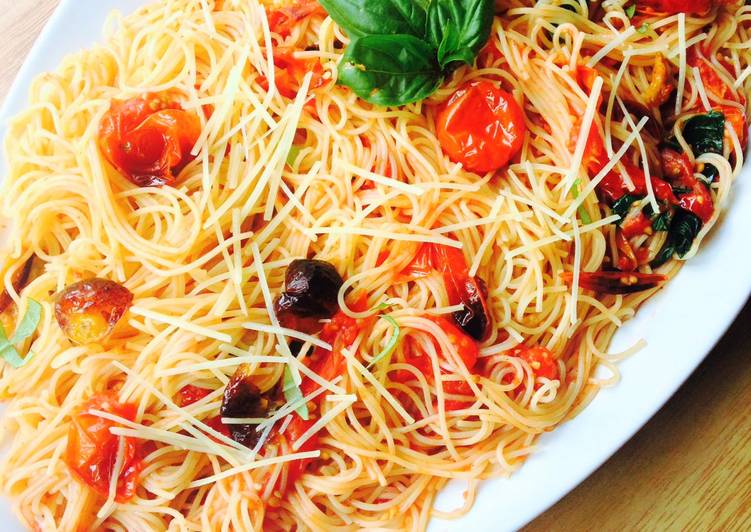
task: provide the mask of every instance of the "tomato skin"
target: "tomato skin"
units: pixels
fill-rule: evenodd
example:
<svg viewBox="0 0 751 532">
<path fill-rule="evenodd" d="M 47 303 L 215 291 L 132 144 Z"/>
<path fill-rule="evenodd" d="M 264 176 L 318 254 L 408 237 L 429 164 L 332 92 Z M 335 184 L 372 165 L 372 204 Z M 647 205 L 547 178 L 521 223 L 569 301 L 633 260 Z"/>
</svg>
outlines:
<svg viewBox="0 0 751 532">
<path fill-rule="evenodd" d="M 685 194 L 680 197 L 679 202 L 680 207 L 694 214 L 700 218 L 703 223 L 707 223 L 711 218 L 714 212 L 714 207 L 711 195 L 706 186 L 696 179 L 691 192 Z"/>
<path fill-rule="evenodd" d="M 555 380 L 559 378 L 559 372 L 558 365 L 552 353 L 546 347 L 520 345 L 511 350 L 507 355 L 520 358 L 527 362 L 533 371 L 535 376 L 546 378 L 551 380 Z"/>
<path fill-rule="evenodd" d="M 681 13 L 692 14 L 703 14 L 708 12 L 711 8 L 713 4 L 713 0 L 638 0 L 637 4 L 641 12 L 642 11 L 656 12 L 669 15 Z"/>
<path fill-rule="evenodd" d="M 107 496 L 109 492 L 109 483 L 114 468 L 120 438 L 124 440 L 124 458 L 117 482 L 116 502 L 127 502 L 134 495 L 138 481 L 138 475 L 143 466 L 140 456 L 140 440 L 131 437 L 118 437 L 110 433 L 110 428 L 116 426 L 116 423 L 88 413 L 91 410 L 99 410 L 111 413 L 135 422 L 136 405 L 119 403 L 115 393 L 108 392 L 93 396 L 76 410 L 72 415 L 65 457 L 65 462 L 77 477 L 100 495 Z"/>
<path fill-rule="evenodd" d="M 648 234 L 651 229 L 651 221 L 644 213 L 640 212 L 635 216 L 623 222 L 620 233 L 622 233 L 625 238 L 629 239 L 642 234 Z"/>
<path fill-rule="evenodd" d="M 438 325 L 446 334 L 449 340 L 453 345 L 462 361 L 471 374 L 475 371 L 479 354 L 479 350 L 476 342 L 452 321 L 441 317 L 430 316 L 429 319 Z M 425 376 L 426 380 L 430 383 L 434 383 L 434 372 L 431 359 L 426 353 L 416 352 L 415 345 L 411 343 L 405 351 L 405 362 L 413 366 Z M 459 395 L 473 395 L 472 389 L 465 380 L 447 381 L 442 383 L 444 393 Z M 446 410 L 450 411 L 465 408 L 471 404 L 466 401 L 448 399 L 445 403 Z M 394 381 L 407 382 L 415 378 L 409 370 L 399 370 L 393 376 Z M 432 340 L 440 357 L 444 356 L 437 342 Z M 441 374 L 450 373 L 441 367 Z"/>
<path fill-rule="evenodd" d="M 495 171 L 505 166 L 520 151 L 526 131 L 523 111 L 510 94 L 488 81 L 471 81 L 461 86 L 439 110 L 436 119 L 436 134 L 443 150 L 453 162 L 460 163 L 468 170 L 480 174 Z"/>
<path fill-rule="evenodd" d="M 638 272 L 603 271 L 598 271 L 594 272 L 580 272 L 579 277 L 579 284 L 580 288 L 608 294 L 628 294 L 654 288 L 667 281 L 667 277 L 661 274 L 650 274 Z M 573 281 L 573 276 L 572 272 L 563 272 L 559 275 L 563 281 L 570 285 Z"/>
<path fill-rule="evenodd" d="M 194 157 L 189 153 L 197 141 L 201 131 L 201 124 L 197 115 L 182 110 L 179 105 L 163 96 L 155 94 L 148 94 L 124 101 L 113 100 L 99 127 L 99 147 L 106 159 L 124 176 L 134 184 L 141 187 L 170 185 L 174 183 L 176 176 Z"/>
<path fill-rule="evenodd" d="M 204 398 L 211 393 L 212 390 L 192 385 L 187 385 L 178 390 L 178 399 L 177 404 L 182 407 L 190 405 Z"/>
<path fill-rule="evenodd" d="M 278 9 L 271 10 L 267 13 L 267 17 L 270 31 L 277 34 L 282 37 L 290 35 L 291 31 L 300 21 L 309 16 L 316 14 L 326 15 L 325 11 L 319 3 L 315 0 L 300 0 L 288 6 Z"/>
<path fill-rule="evenodd" d="M 327 82 L 323 77 L 323 68 L 319 60 L 315 58 L 297 58 L 294 54 L 298 50 L 292 47 L 281 47 L 275 47 L 273 53 L 275 69 L 274 81 L 278 91 L 283 96 L 290 99 L 295 98 L 304 79 L 305 75 L 309 72 L 313 73 L 309 87 L 310 91 L 321 87 Z M 268 90 L 268 80 L 262 76 L 261 81 L 262 86 Z"/>
</svg>

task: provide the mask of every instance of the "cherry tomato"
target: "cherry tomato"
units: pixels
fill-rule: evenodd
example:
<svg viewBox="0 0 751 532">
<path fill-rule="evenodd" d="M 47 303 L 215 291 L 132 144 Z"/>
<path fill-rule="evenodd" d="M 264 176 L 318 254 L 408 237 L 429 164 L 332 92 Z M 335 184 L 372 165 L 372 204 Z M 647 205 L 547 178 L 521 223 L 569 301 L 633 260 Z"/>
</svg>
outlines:
<svg viewBox="0 0 751 532">
<path fill-rule="evenodd" d="M 527 362 L 535 374 L 533 375 L 553 380 L 559 379 L 559 374 L 558 365 L 553 354 L 546 347 L 521 345 L 512 349 L 507 355 L 520 358 Z"/>
<path fill-rule="evenodd" d="M 452 247 L 436 244 L 424 244 L 418 250 L 413 260 L 398 276 L 402 279 L 411 280 L 428 275 L 431 271 L 436 270 L 442 273 L 450 305 L 462 303 L 465 308 L 454 313 L 453 317 L 456 322 L 465 332 L 478 341 L 482 341 L 488 338 L 493 330 L 487 303 L 487 291 L 484 284 L 480 278 L 471 276 L 463 254 L 460 250 Z"/>
<path fill-rule="evenodd" d="M 637 4 L 639 11 L 646 14 L 659 13 L 668 15 L 681 13 L 692 14 L 703 14 L 708 12 L 711 8 L 713 4 L 713 0 L 637 0 Z"/>
<path fill-rule="evenodd" d="M 633 293 L 653 288 L 667 281 L 667 277 L 660 274 L 649 274 L 638 272 L 596 271 L 598 272 L 580 272 L 579 277 L 579 286 L 584 289 L 588 289 L 597 292 L 613 294 L 626 294 Z M 570 285 L 573 281 L 573 272 L 562 272 L 560 276 L 563 281 Z"/>
<path fill-rule="evenodd" d="M 294 27 L 299 24 L 302 20 L 314 14 L 326 15 L 325 11 L 319 3 L 315 0 L 299 0 L 296 2 L 283 8 L 270 10 L 267 15 L 270 31 L 284 37 L 288 36 Z"/>
<path fill-rule="evenodd" d="M 661 165 L 663 176 L 671 182 L 686 183 L 693 180 L 693 169 L 688 154 L 680 153 L 670 148 L 663 148 L 660 152 Z"/>
<path fill-rule="evenodd" d="M 627 240 L 638 235 L 649 234 L 652 225 L 651 221 L 643 212 L 639 212 L 637 215 L 629 218 L 624 221 L 621 226 L 620 231 Z"/>
<path fill-rule="evenodd" d="M 91 414 L 90 410 L 101 410 L 134 421 L 136 412 L 136 405 L 119 403 L 114 393 L 102 393 L 91 398 L 77 409 L 72 416 L 65 458 L 66 463 L 79 479 L 101 495 L 108 496 L 110 482 L 114 469 L 120 438 L 124 443 L 123 463 L 118 475 L 116 493 L 116 501 L 127 502 L 134 495 L 138 481 L 138 475 L 142 467 L 140 455 L 140 441 L 130 437 L 119 437 L 111 434 L 110 430 L 116 423 Z"/>
<path fill-rule="evenodd" d="M 745 113 L 743 110 L 733 106 L 725 105 L 718 105 L 713 108 L 713 110 L 721 112 L 725 117 L 726 122 L 730 124 L 736 135 L 742 148 L 745 147 L 747 141 L 748 129 Z M 729 146 L 733 146 L 731 141 L 726 132 L 725 137 L 725 141 Z"/>
<path fill-rule="evenodd" d="M 113 281 L 99 278 L 92 278 L 69 285 L 57 295 L 55 303 L 55 316 L 60 327 L 70 340 L 78 344 L 84 344 L 101 341 L 109 335 L 132 303 L 133 295 L 128 289 Z"/>
<path fill-rule="evenodd" d="M 309 90 L 317 89 L 324 85 L 326 81 L 323 77 L 323 68 L 319 60 L 315 58 L 295 58 L 295 52 L 300 51 L 292 47 L 276 47 L 273 53 L 274 57 L 275 73 L 274 80 L 279 93 L 286 98 L 294 99 L 297 94 L 307 72 L 313 73 L 309 86 Z M 261 85 L 268 90 L 268 80 L 261 78 Z"/>
<path fill-rule="evenodd" d="M 182 407 L 190 405 L 204 398 L 211 393 L 212 390 L 192 385 L 187 385 L 178 390 L 178 399 L 177 404 Z"/>
<path fill-rule="evenodd" d="M 617 266 L 620 271 L 634 271 L 638 265 L 638 261 L 635 253 L 624 233 L 624 229 L 618 228 L 616 231 L 616 245 L 619 252 L 619 256 Z"/>
<path fill-rule="evenodd" d="M 197 141 L 201 131 L 201 122 L 195 114 L 182 110 L 179 105 L 166 97 L 155 94 L 147 94 L 142 97 L 138 97 L 123 101 L 113 100 L 99 127 L 99 146 L 106 159 L 123 175 L 136 185 L 143 187 L 169 185 L 174 183 L 175 177 L 194 157 L 189 153 Z"/>
<path fill-rule="evenodd" d="M 523 111 L 510 94 L 499 88 L 489 81 L 471 81 L 460 87 L 440 109 L 436 118 L 436 134 L 443 150 L 452 161 L 462 164 L 467 170 L 481 174 L 497 170 L 505 166 L 520 151 L 526 131 Z"/>
</svg>

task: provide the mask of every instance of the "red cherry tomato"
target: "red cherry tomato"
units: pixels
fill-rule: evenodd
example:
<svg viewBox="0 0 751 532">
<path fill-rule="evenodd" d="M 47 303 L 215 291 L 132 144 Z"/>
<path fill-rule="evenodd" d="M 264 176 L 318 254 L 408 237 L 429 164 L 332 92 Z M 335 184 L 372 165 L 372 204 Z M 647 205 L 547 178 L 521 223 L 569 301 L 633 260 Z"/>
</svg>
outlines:
<svg viewBox="0 0 751 532">
<path fill-rule="evenodd" d="M 478 341 L 482 341 L 488 338 L 493 330 L 487 303 L 487 291 L 484 284 L 480 278 L 471 276 L 463 254 L 460 250 L 448 246 L 436 244 L 424 244 L 418 250 L 412 262 L 399 274 L 398 279 L 405 280 L 412 280 L 429 275 L 432 271 L 437 270 L 443 274 L 444 282 L 450 304 L 455 305 L 460 303 L 464 304 L 464 309 L 454 313 L 454 320 L 464 331 Z"/>
<path fill-rule="evenodd" d="M 314 14 L 326 15 L 325 11 L 319 3 L 315 0 L 300 0 L 284 8 L 270 10 L 267 15 L 270 31 L 284 37 L 288 36 L 294 27 L 304 19 Z"/>
<path fill-rule="evenodd" d="M 509 356 L 518 357 L 526 361 L 535 374 L 533 375 L 553 380 L 558 379 L 559 375 L 558 365 L 552 353 L 546 348 L 539 346 L 530 347 L 525 345 L 521 345 L 516 347 L 509 352 Z"/>
<path fill-rule="evenodd" d="M 637 0 L 637 4 L 639 11 L 648 14 L 654 13 L 671 14 L 683 13 L 690 14 L 703 14 L 709 11 L 713 4 L 713 0 Z"/>
<path fill-rule="evenodd" d="M 497 170 L 505 166 L 520 151 L 526 130 L 523 111 L 510 94 L 488 81 L 471 81 L 460 87 L 440 109 L 436 119 L 436 128 L 437 136 L 443 150 L 452 161 L 463 164 L 466 169 L 481 174 Z"/>
<path fill-rule="evenodd" d="M 211 393 L 212 390 L 192 385 L 186 385 L 178 391 L 178 399 L 177 404 L 182 407 L 190 405 L 204 398 Z"/>
<path fill-rule="evenodd" d="M 148 94 L 142 97 L 131 98 L 125 101 L 113 100 L 109 110 L 104 116 L 99 126 L 99 146 L 104 156 L 118 171 L 132 182 L 140 187 L 170 185 L 175 182 L 175 177 L 194 157 L 189 153 L 197 141 L 201 131 L 200 119 L 195 114 L 182 110 L 178 104 L 163 96 L 155 94 Z"/>
<path fill-rule="evenodd" d="M 110 482 L 114 469 L 120 438 L 124 441 L 124 459 L 117 478 L 116 498 L 117 502 L 126 502 L 134 495 L 138 480 L 138 474 L 142 467 L 140 455 L 140 441 L 130 437 L 119 437 L 111 434 L 110 429 L 118 424 L 91 414 L 90 410 L 101 410 L 134 421 L 136 412 L 136 405 L 119 403 L 114 393 L 102 393 L 91 398 L 82 405 L 72 415 L 65 458 L 66 463 L 79 479 L 104 497 L 108 495 Z"/>
</svg>

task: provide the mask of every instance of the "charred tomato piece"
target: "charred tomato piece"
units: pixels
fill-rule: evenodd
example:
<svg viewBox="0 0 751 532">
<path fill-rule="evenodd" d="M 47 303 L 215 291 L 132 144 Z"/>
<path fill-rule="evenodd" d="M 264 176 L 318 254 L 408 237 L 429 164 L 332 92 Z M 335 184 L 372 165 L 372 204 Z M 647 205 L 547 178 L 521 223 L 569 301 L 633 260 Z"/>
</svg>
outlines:
<svg viewBox="0 0 751 532">
<path fill-rule="evenodd" d="M 272 404 L 267 395 L 262 393 L 256 385 L 251 381 L 249 368 L 248 364 L 242 364 L 238 368 L 226 386 L 220 410 L 221 417 L 238 418 L 263 418 L 267 416 L 271 408 Z M 232 439 L 250 448 L 255 446 L 261 434 L 256 429 L 256 425 L 246 424 L 226 424 Z"/>
<path fill-rule="evenodd" d="M 14 290 L 16 293 L 20 292 L 27 283 L 28 282 L 32 266 L 34 256 L 32 255 L 24 264 L 24 265 L 13 273 L 11 282 Z M 10 305 L 13 301 L 6 289 L 0 293 L 0 313 L 4 312 Z"/>
<path fill-rule="evenodd" d="M 79 344 L 84 344 L 101 341 L 111 333 L 117 323 L 129 308 L 133 299 L 133 295 L 128 289 L 113 281 L 100 278 L 91 278 L 68 286 L 58 294 L 55 303 L 55 316 L 60 327 L 72 342 Z"/>
<path fill-rule="evenodd" d="M 338 310 L 337 295 L 344 281 L 333 265 L 325 261 L 310 259 L 297 259 L 288 266 L 285 277 L 285 289 L 275 302 L 275 310 L 278 318 L 283 326 L 309 333 L 317 332 L 320 327 L 319 320 L 333 316 Z"/>
<path fill-rule="evenodd" d="M 579 279 L 579 287 L 597 292 L 613 294 L 626 294 L 638 292 L 656 287 L 668 280 L 666 276 L 659 274 L 649 274 L 637 272 L 599 271 L 597 272 L 581 272 Z M 569 285 L 573 282 L 573 272 L 562 272 L 561 279 Z"/>
</svg>

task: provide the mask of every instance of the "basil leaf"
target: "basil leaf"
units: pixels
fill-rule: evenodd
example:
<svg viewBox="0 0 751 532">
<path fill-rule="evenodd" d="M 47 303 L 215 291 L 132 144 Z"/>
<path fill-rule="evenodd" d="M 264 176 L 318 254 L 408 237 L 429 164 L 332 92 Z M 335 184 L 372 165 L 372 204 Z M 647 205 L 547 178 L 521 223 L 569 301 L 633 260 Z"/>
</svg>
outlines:
<svg viewBox="0 0 751 532">
<path fill-rule="evenodd" d="M 650 28 L 650 24 L 646 22 L 644 22 L 637 30 L 637 32 L 641 34 L 646 34 L 649 30 Z"/>
<path fill-rule="evenodd" d="M 426 11 L 424 6 L 412 0 L 319 0 L 321 4 L 333 20 L 352 37 L 359 37 L 371 34 L 383 35 L 398 34 L 408 34 L 421 38 L 425 36 L 426 20 Z"/>
<path fill-rule="evenodd" d="M 9 364 L 14 368 L 20 368 L 26 361 L 25 359 L 21 358 L 18 352 L 7 336 L 4 328 L 0 324 L 0 356 Z"/>
<path fill-rule="evenodd" d="M 617 200 L 613 205 L 611 209 L 613 214 L 616 214 L 620 216 L 620 220 L 615 223 L 619 225 L 625 218 L 631 207 L 633 203 L 639 199 L 637 196 L 631 195 L 626 194 Z"/>
<path fill-rule="evenodd" d="M 394 328 L 394 329 L 384 349 L 375 356 L 369 364 L 368 368 L 374 365 L 381 360 L 387 357 L 390 357 L 396 347 L 401 334 L 401 330 L 397 322 L 390 316 L 386 315 L 382 315 L 379 317 L 389 322 Z"/>
<path fill-rule="evenodd" d="M 668 231 L 670 226 L 671 220 L 671 216 L 670 211 L 666 211 L 656 215 L 652 220 L 652 227 L 654 231 Z"/>
<path fill-rule="evenodd" d="M 624 11 L 628 18 L 632 18 L 634 16 L 636 9 L 636 4 L 634 3 L 627 7 L 626 7 Z"/>
<path fill-rule="evenodd" d="M 284 368 L 283 383 L 283 390 L 284 396 L 288 403 L 293 403 L 300 402 L 300 404 L 295 410 L 303 420 L 308 420 L 309 416 L 308 408 L 301 391 L 300 387 L 295 383 L 288 365 Z"/>
<path fill-rule="evenodd" d="M 12 344 L 16 344 L 25 340 L 35 332 L 39 324 L 42 306 L 39 302 L 33 299 L 29 299 L 27 305 L 27 309 L 11 340 L 10 340 Z"/>
<path fill-rule="evenodd" d="M 676 254 L 683 256 L 689 251 L 702 226 L 701 220 L 694 214 L 683 209 L 679 209 L 676 213 L 671 223 L 666 242 L 661 250 L 649 265 L 654 268 L 661 266 Z"/>
<path fill-rule="evenodd" d="M 725 125 L 725 118 L 724 114 L 716 111 L 710 111 L 709 113 L 695 116 L 687 120 L 684 126 L 683 133 L 684 138 L 691 146 L 695 156 L 698 156 L 705 153 L 713 153 L 722 154 Z"/>
<path fill-rule="evenodd" d="M 369 35 L 351 40 L 339 66 L 339 83 L 349 87 L 361 98 L 373 104 L 384 106 L 399 106 L 424 99 L 437 89 L 443 79 L 435 59 L 435 51 L 426 43 L 414 36 L 405 34 L 396 35 Z"/>
<path fill-rule="evenodd" d="M 427 41 L 438 50 L 438 64 L 444 69 L 457 62 L 472 64 L 477 54 L 487 41 L 489 37 L 494 15 L 494 2 L 490 0 L 433 0 L 428 10 Z"/>
</svg>

